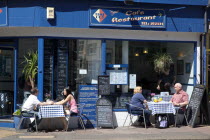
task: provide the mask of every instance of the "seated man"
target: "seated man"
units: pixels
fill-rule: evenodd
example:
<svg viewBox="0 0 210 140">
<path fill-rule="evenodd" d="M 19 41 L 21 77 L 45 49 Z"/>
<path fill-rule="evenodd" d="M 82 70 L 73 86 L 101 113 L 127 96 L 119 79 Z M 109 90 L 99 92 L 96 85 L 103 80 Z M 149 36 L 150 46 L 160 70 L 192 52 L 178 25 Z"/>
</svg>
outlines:
<svg viewBox="0 0 210 140">
<path fill-rule="evenodd" d="M 182 89 L 182 85 L 180 83 L 176 83 L 174 87 L 174 88 L 176 92 L 172 97 L 170 101 L 171 102 L 172 102 L 175 107 L 179 107 L 178 114 L 177 114 L 178 116 L 178 120 L 181 121 L 176 123 L 180 124 L 183 124 L 184 116 L 184 112 L 189 102 L 188 98 L 189 98 L 188 94 L 184 91 Z"/>
<path fill-rule="evenodd" d="M 135 106 L 145 109 L 145 105 L 144 107 L 143 103 L 147 103 L 147 102 L 142 94 L 142 87 L 138 86 L 134 88 L 134 95 L 132 96 L 131 101 L 130 103 Z M 149 121 L 150 115 L 151 114 L 149 110 L 145 110 L 144 112 L 145 114 L 145 118 L 146 124 L 147 126 L 151 126 L 150 119 Z M 143 114 L 142 110 L 139 109 L 132 106 L 131 107 L 131 111 L 136 114 L 142 115 Z"/>
<path fill-rule="evenodd" d="M 35 114 L 36 116 L 36 121 L 38 117 L 38 112 L 33 110 L 36 108 L 37 108 L 38 105 L 49 105 L 54 103 L 52 102 L 40 102 L 37 97 L 38 93 L 38 89 L 37 88 L 33 88 L 31 91 L 31 95 L 29 96 L 25 102 L 22 107 L 22 115 L 25 116 L 31 116 L 31 114 Z M 35 125 L 35 121 L 33 121 L 29 126 L 28 132 L 29 131 L 33 131 L 35 130 L 34 125 Z M 37 123 L 38 125 L 38 122 Z"/>
</svg>

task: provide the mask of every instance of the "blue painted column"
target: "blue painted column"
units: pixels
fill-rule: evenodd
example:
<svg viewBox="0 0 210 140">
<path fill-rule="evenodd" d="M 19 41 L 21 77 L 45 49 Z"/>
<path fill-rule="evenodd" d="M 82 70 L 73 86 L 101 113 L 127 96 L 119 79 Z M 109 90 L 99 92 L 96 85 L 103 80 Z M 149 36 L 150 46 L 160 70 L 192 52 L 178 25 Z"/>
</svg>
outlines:
<svg viewBox="0 0 210 140">
<path fill-rule="evenodd" d="M 203 57 L 203 85 L 207 86 L 206 85 L 207 83 L 206 82 L 206 78 L 207 74 L 206 76 L 207 67 L 205 66 L 207 66 L 206 59 L 206 35 L 204 35 L 204 39 L 203 52 L 202 51 Z"/>
<path fill-rule="evenodd" d="M 106 73 L 106 40 L 102 40 L 101 45 L 101 75 L 105 75 Z"/>
<path fill-rule="evenodd" d="M 18 89 L 18 39 L 16 39 L 14 49 L 14 112 L 17 108 L 17 95 L 18 91 L 17 93 Z"/>
<path fill-rule="evenodd" d="M 38 87 L 39 91 L 38 98 L 40 101 L 43 101 L 43 87 L 44 83 L 43 85 L 44 70 L 44 39 L 42 38 L 38 38 Z"/>
<path fill-rule="evenodd" d="M 197 73 L 197 43 L 194 43 L 194 85 L 198 84 Z"/>
</svg>

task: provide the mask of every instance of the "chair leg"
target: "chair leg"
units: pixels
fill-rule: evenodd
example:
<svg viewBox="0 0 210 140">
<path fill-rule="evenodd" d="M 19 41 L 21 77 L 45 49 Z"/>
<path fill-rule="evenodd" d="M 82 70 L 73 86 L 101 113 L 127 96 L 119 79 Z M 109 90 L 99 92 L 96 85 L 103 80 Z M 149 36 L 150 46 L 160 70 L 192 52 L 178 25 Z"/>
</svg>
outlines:
<svg viewBox="0 0 210 140">
<path fill-rule="evenodd" d="M 129 114 L 128 113 L 124 122 L 123 127 L 124 127 L 126 121 Z"/>
<path fill-rule="evenodd" d="M 184 112 L 184 116 L 187 124 L 188 126 L 188 122 L 186 114 Z"/>
<path fill-rule="evenodd" d="M 36 115 L 34 114 L 35 123 L 36 131 L 37 132 L 38 132 L 38 128 L 37 124 Z"/>
<path fill-rule="evenodd" d="M 143 113 L 144 123 L 146 129 L 147 129 L 145 117 L 144 111 Z"/>
<path fill-rule="evenodd" d="M 20 127 L 24 119 L 22 116 L 18 124 L 17 129 L 20 129 Z"/>
<path fill-rule="evenodd" d="M 80 123 L 82 126 L 85 131 L 85 129 L 84 123 L 81 117 L 79 117 Z"/>
<path fill-rule="evenodd" d="M 177 124 L 177 120 L 178 116 L 177 113 L 178 115 L 178 110 L 176 110 L 175 119 L 175 128 Z"/>
<path fill-rule="evenodd" d="M 133 118 L 130 114 L 130 120 L 129 127 L 132 123 L 133 125 L 132 118 Z"/>
<path fill-rule="evenodd" d="M 179 113 L 177 109 L 176 113 L 175 118 L 176 116 L 175 121 L 175 127 L 177 127 L 177 122 L 178 120 L 181 121 L 178 114 Z"/>
</svg>

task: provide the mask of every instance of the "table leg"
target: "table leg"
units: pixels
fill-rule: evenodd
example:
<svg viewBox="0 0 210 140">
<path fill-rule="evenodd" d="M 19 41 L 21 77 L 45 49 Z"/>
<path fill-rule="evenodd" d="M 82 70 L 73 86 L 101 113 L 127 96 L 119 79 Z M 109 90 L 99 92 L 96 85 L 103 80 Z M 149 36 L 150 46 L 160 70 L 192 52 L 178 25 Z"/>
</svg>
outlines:
<svg viewBox="0 0 210 140">
<path fill-rule="evenodd" d="M 67 124 L 68 126 L 65 116 L 64 118 L 60 118 L 62 122 L 63 126 L 63 130 L 66 131 L 68 130 L 66 130 L 67 128 Z"/>
</svg>

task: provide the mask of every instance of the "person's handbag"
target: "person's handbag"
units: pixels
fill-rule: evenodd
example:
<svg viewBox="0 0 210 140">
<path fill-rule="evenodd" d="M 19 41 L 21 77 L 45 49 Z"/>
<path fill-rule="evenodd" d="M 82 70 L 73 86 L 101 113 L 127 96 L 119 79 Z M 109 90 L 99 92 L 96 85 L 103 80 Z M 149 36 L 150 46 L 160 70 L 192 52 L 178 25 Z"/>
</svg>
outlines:
<svg viewBox="0 0 210 140">
<path fill-rule="evenodd" d="M 168 123 L 168 119 L 166 115 L 159 115 L 158 117 L 157 115 L 155 127 L 158 128 L 168 128 L 169 127 Z"/>
</svg>

